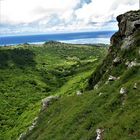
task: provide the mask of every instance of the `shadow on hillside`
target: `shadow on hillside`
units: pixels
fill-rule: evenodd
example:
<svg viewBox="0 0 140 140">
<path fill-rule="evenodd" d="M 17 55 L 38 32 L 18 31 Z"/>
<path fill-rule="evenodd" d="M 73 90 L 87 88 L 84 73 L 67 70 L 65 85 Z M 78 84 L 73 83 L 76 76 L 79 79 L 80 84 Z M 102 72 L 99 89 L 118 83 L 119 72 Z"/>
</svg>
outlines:
<svg viewBox="0 0 140 140">
<path fill-rule="evenodd" d="M 13 49 L 9 50 L 11 49 L 7 50 L 0 50 L 0 69 L 5 69 L 9 67 L 13 67 L 12 66 L 20 68 L 31 67 L 35 67 L 36 64 L 34 60 L 35 54 L 31 51 L 26 49 L 18 48 L 19 49 L 15 49 L 11 50 Z"/>
</svg>

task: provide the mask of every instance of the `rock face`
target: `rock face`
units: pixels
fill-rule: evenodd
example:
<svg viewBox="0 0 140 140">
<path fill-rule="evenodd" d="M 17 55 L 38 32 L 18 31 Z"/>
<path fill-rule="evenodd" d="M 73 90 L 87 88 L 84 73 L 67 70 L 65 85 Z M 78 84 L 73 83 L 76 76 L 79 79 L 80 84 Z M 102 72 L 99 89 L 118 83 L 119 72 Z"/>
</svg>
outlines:
<svg viewBox="0 0 140 140">
<path fill-rule="evenodd" d="M 133 42 L 134 40 L 132 39 L 133 37 L 134 32 L 139 28 L 140 28 L 140 10 L 136 11 L 131 11 L 124 14 L 118 16 L 117 18 L 119 29 L 119 31 L 112 36 L 111 40 L 111 44 L 117 46 L 119 46 L 120 44 L 121 48 L 127 48 L 131 46 L 131 44 L 135 43 Z"/>
<path fill-rule="evenodd" d="M 120 35 L 122 36 L 126 36 L 127 37 L 134 33 L 135 30 L 139 27 L 140 27 L 140 11 L 137 11 L 133 12 L 135 11 L 131 11 L 129 12 L 128 12 L 124 14 L 117 17 L 117 21 L 120 23 L 118 24 L 119 26 Z"/>
<path fill-rule="evenodd" d="M 89 88 L 91 89 L 95 88 L 95 84 L 96 86 L 100 81 L 104 80 L 104 76 L 110 74 L 112 74 L 111 71 L 114 67 L 116 67 L 121 64 L 126 63 L 126 66 L 129 68 L 134 67 L 138 67 L 140 66 L 140 62 L 138 61 L 134 62 L 134 60 L 132 59 L 128 59 L 129 57 L 128 55 L 124 55 L 130 53 L 131 53 L 131 49 L 133 52 L 134 48 L 137 52 L 137 56 L 140 55 L 140 50 L 138 50 L 138 48 L 140 45 L 140 10 L 136 11 L 131 11 L 121 15 L 117 17 L 118 24 L 119 28 L 118 32 L 117 32 L 112 36 L 110 41 L 111 43 L 108 54 L 102 64 L 103 65 L 98 66 L 98 68 L 93 74 L 89 81 Z M 108 79 L 108 80 L 112 80 L 112 77 Z M 131 58 L 132 56 L 132 55 L 130 56 Z M 106 71 L 109 70 L 109 72 Z M 137 51 L 136 49 L 137 47 Z"/>
</svg>

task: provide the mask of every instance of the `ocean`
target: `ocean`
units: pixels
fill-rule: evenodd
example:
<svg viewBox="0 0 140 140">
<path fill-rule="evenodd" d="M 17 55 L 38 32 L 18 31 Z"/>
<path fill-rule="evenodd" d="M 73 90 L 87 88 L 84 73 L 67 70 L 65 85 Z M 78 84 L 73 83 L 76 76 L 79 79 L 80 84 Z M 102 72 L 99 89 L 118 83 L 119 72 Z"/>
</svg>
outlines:
<svg viewBox="0 0 140 140">
<path fill-rule="evenodd" d="M 33 35 L 29 35 L 11 36 L 0 36 L 0 46 L 14 45 L 27 43 L 32 44 L 43 44 L 44 42 L 51 41 L 57 41 L 66 43 L 79 44 L 100 44 L 98 43 L 109 44 L 110 42 L 110 38 L 114 33 L 116 31 L 101 31 L 99 32 L 87 32 L 71 33 L 67 33 L 53 34 L 49 34 Z"/>
</svg>

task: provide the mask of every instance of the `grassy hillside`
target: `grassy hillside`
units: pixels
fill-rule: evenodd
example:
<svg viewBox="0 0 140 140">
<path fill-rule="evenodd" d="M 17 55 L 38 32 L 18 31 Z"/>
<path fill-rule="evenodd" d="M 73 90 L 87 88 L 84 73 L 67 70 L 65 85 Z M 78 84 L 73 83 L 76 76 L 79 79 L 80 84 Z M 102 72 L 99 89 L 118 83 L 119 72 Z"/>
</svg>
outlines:
<svg viewBox="0 0 140 140">
<path fill-rule="evenodd" d="M 98 140 L 140 140 L 140 24 L 139 20 L 140 14 L 140 10 L 138 11 L 131 11 L 123 15 L 118 16 L 117 19 L 119 23 L 119 31 L 112 36 L 111 41 L 112 44 L 109 49 L 108 54 L 101 64 L 97 66 L 89 80 L 88 84 L 86 84 L 83 94 L 79 96 L 73 94 L 73 96 L 63 96 L 57 101 L 52 103 L 47 109 L 40 112 L 38 120 L 36 125 L 32 131 L 28 131 L 22 140 L 89 140 L 94 140 L 97 138 L 96 129 L 100 130 L 102 137 Z M 71 88 L 68 84 L 73 84 L 73 78 L 67 82 L 60 88 L 58 93 L 72 93 Z"/>
<path fill-rule="evenodd" d="M 40 113 L 38 122 L 36 127 L 30 132 L 29 131 L 25 139 L 28 140 L 63 140 L 65 139 L 70 140 L 91 140 L 96 139 L 96 129 L 100 128 L 104 129 L 104 140 L 140 140 L 140 112 L 139 108 L 140 102 L 140 67 L 127 68 L 124 61 L 123 61 L 115 67 L 111 61 L 107 66 L 111 68 L 101 76 L 99 86 L 99 88 L 94 90 L 86 91 L 83 95 L 79 96 L 75 95 L 70 97 L 63 97 L 57 101 L 52 104 L 48 109 Z M 133 52 L 131 49 L 124 52 L 119 53 L 121 58 L 126 58 L 125 61 L 129 60 L 133 60 L 137 55 L 137 61 L 140 62 L 140 57 L 137 50 L 140 47 L 136 45 L 135 50 L 133 47 Z M 109 74 L 118 77 L 120 77 L 120 79 L 113 81 L 108 81 Z M 127 90 L 127 94 L 120 94 L 120 89 L 124 86 Z M 112 57 L 107 56 L 107 59 L 103 62 L 109 62 L 108 58 Z M 135 83 L 137 83 L 137 89 L 133 88 Z M 99 72 L 99 66 L 94 73 Z M 104 66 L 102 64 L 100 67 Z"/>
<path fill-rule="evenodd" d="M 76 94 L 76 91 L 79 90 L 83 92 L 88 83 L 88 79 L 91 75 L 97 66 L 102 60 L 106 54 L 107 50 L 106 48 L 90 46 L 82 45 L 75 45 L 63 44 L 55 42 L 49 42 L 42 46 L 38 45 L 27 45 L 29 44 L 7 47 L 0 47 L 0 140 L 14 140 L 18 138 L 20 134 L 26 131 L 31 124 L 34 119 L 38 114 L 41 107 L 41 99 L 42 99 L 50 95 L 72 95 Z"/>
</svg>

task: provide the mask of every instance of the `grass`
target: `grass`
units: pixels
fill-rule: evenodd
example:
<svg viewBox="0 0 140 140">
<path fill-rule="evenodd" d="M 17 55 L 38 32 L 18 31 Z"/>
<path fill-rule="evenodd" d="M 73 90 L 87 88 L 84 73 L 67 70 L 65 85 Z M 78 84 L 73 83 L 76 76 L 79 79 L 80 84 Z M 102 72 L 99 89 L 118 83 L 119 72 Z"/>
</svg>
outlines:
<svg viewBox="0 0 140 140">
<path fill-rule="evenodd" d="M 132 48 L 125 50 L 118 50 L 113 53 L 115 54 L 109 53 L 106 57 L 107 48 L 82 45 L 74 45 L 51 42 L 43 46 L 23 46 L 7 48 L 1 48 L 0 58 L 7 60 L 1 64 L 0 72 L 2 73 L 0 76 L 1 81 L 0 86 L 1 99 L 0 104 L 1 116 L 0 114 L 1 121 L 0 138 L 3 140 L 16 140 L 22 132 L 27 132 L 23 140 L 91 140 L 96 139 L 96 129 L 99 128 L 104 129 L 103 138 L 109 140 L 140 140 L 140 112 L 139 108 L 140 102 L 140 66 L 129 68 L 124 64 L 128 61 L 132 61 L 136 58 L 140 63 L 139 46 L 135 46 Z M 39 112 L 41 101 L 44 98 L 50 95 L 60 95 L 59 100 L 55 101 L 46 109 L 40 112 Z M 23 64 L 22 66 L 18 60 L 13 59 L 11 51 L 16 50 L 16 55 L 20 54 L 16 49 L 26 52 L 22 59 L 29 56 L 29 60 L 26 65 L 26 61 L 22 60 Z M 38 116 L 37 126 L 31 131 L 26 131 L 36 116 Z M 121 57 L 121 62 L 115 66 L 113 63 L 114 55 Z M 114 81 L 107 82 L 109 75 L 112 75 L 120 78 Z M 123 95 L 120 94 L 120 90 L 123 86 L 127 89 L 127 93 Z M 98 89 L 93 90 L 93 86 L 97 84 L 100 85 Z M 83 94 L 79 96 L 75 95 L 77 91 L 81 91 Z M 134 89 L 134 84 L 137 83 L 137 89 Z M 111 48 L 115 50 L 115 45 Z M 30 51 L 29 55 L 25 54 Z"/>
<path fill-rule="evenodd" d="M 92 88 L 88 91 L 84 91 L 82 95 L 78 96 L 74 94 L 71 96 L 62 96 L 59 100 L 55 102 L 45 110 L 39 114 L 39 119 L 37 125 L 33 130 L 28 132 L 24 139 L 25 140 L 30 140 L 34 139 L 39 140 L 61 140 L 65 139 L 70 140 L 91 140 L 96 139 L 96 129 L 100 128 L 104 129 L 104 134 L 103 132 L 104 139 L 111 140 L 140 140 L 140 112 L 139 108 L 140 102 L 140 66 L 129 68 L 125 65 L 125 61 L 132 61 L 136 58 L 139 63 L 140 57 L 137 50 L 138 50 L 139 46 L 135 46 L 133 49 L 131 48 L 127 50 L 120 50 L 116 53 L 118 54 L 122 61 L 118 65 L 114 65 L 112 61 L 114 58 L 109 53 L 106 58 L 94 71 L 87 85 Z M 60 93 L 67 93 L 65 94 L 73 93 L 75 86 L 73 79 L 64 84 L 60 89 Z M 118 80 L 107 83 L 109 75 L 120 77 Z M 123 86 L 127 89 L 127 93 L 124 95 L 120 95 L 120 90 Z M 99 88 L 95 90 L 92 89 L 94 84 L 99 83 Z M 137 89 L 134 89 L 134 84 L 137 83 Z M 68 85 L 73 85 L 72 88 Z"/>
<path fill-rule="evenodd" d="M 80 96 L 75 95 L 66 97 L 66 96 L 61 97 L 58 101 L 54 102 L 48 109 L 44 111 L 39 114 L 39 120 L 37 125 L 32 131 L 27 133 L 26 140 L 30 140 L 34 139 L 39 140 L 60 140 L 64 139 L 71 140 L 91 140 L 96 138 L 96 128 L 104 128 L 104 139 L 111 140 L 138 140 L 140 137 L 140 118 L 139 114 L 140 114 L 139 108 L 140 100 L 140 94 L 139 96 L 140 90 L 140 69 L 138 69 L 132 74 L 131 72 L 131 80 L 122 81 L 128 78 L 127 73 L 129 71 L 133 71 L 133 69 L 126 71 L 122 74 L 122 78 L 118 81 L 110 82 L 109 84 L 101 86 L 98 90 L 91 90 Z M 122 86 L 127 88 L 128 92 L 125 99 L 119 92 Z M 134 82 L 138 82 L 138 88 L 133 90 Z M 103 94 L 99 96 L 102 91 Z M 123 101 L 125 104 L 123 105 Z"/>
<path fill-rule="evenodd" d="M 24 45 L 5 47 L 0 47 L 0 140 L 14 140 L 18 138 L 20 134 L 26 131 L 31 124 L 33 120 L 38 114 L 41 107 L 41 100 L 46 97 L 50 95 L 71 95 L 75 94 L 77 90 L 83 90 L 88 83 L 88 79 L 94 70 L 97 65 L 104 57 L 107 51 L 106 48 L 83 45 L 74 45 L 51 42 L 42 46 L 38 45 Z"/>
</svg>

